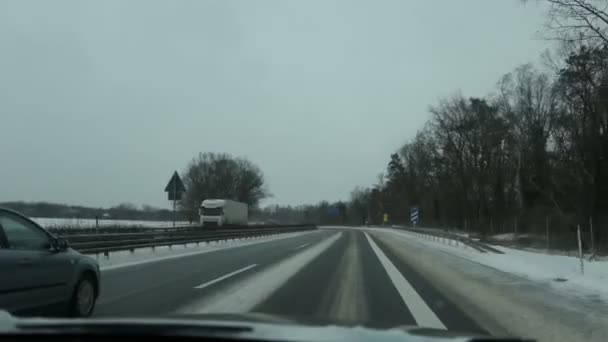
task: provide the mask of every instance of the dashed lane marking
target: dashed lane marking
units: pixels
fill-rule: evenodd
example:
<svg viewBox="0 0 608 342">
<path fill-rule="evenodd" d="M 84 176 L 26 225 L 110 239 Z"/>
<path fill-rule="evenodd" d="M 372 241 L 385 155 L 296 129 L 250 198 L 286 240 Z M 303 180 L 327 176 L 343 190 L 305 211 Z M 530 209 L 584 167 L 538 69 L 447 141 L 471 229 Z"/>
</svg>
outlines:
<svg viewBox="0 0 608 342">
<path fill-rule="evenodd" d="M 237 270 L 229 273 L 217 278 L 194 287 L 194 288 L 199 289 L 205 288 L 209 286 L 214 284 L 231 277 L 248 270 L 258 266 L 257 264 L 253 264 Z"/>
<path fill-rule="evenodd" d="M 214 295 L 197 301 L 191 302 L 186 306 L 179 308 L 176 312 L 181 314 L 202 313 L 236 313 L 247 312 L 268 298 L 282 286 L 295 274 L 315 259 L 335 243 L 342 236 L 342 232 L 335 233 L 310 247 L 302 250 L 293 255 L 274 264 L 269 267 L 259 271 L 244 280 L 228 286 Z"/>
</svg>

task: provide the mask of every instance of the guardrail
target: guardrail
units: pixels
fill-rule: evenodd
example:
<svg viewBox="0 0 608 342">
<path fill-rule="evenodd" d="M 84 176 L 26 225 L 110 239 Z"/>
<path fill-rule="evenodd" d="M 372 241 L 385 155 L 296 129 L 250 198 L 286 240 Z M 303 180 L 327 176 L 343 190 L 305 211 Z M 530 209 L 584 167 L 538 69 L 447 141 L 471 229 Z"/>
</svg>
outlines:
<svg viewBox="0 0 608 342">
<path fill-rule="evenodd" d="M 438 239 L 443 239 L 447 241 L 455 241 L 472 248 L 482 253 L 487 253 L 487 252 L 500 254 L 504 254 L 503 252 L 489 245 L 472 239 L 461 235 L 455 234 L 448 232 L 430 229 L 416 228 L 400 227 L 400 229 L 424 235 Z"/>
<path fill-rule="evenodd" d="M 210 230 L 200 227 L 189 227 L 153 229 L 148 231 L 140 232 L 81 234 L 56 234 L 67 240 L 72 248 L 84 254 L 101 254 L 108 255 L 110 252 L 128 250 L 132 250 L 139 248 L 167 246 L 242 238 L 273 235 L 279 234 L 318 229 L 313 225 L 296 225 L 290 226 L 237 229 L 220 229 Z"/>
</svg>

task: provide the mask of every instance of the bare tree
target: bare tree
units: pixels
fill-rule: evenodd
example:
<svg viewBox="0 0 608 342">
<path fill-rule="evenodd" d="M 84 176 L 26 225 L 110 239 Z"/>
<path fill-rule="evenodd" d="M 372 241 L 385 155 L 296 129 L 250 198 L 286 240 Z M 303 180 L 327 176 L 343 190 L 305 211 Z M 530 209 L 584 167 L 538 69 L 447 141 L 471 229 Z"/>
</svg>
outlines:
<svg viewBox="0 0 608 342">
<path fill-rule="evenodd" d="M 561 158 L 557 160 L 563 167 L 561 182 L 561 188 L 571 189 L 579 217 L 595 216 L 600 209 L 607 209 L 605 198 L 606 177 L 608 173 L 608 166 L 602 161 L 606 158 L 608 139 L 608 118 L 602 107 L 598 105 L 598 100 L 606 96 L 599 91 L 605 83 L 606 71 L 604 62 L 608 54 L 605 48 L 589 48 L 583 46 L 568 57 L 566 61 L 566 67 L 560 71 L 557 85 L 563 102 L 564 112 L 560 119 L 560 125 L 556 137 L 556 144 Z"/>
<path fill-rule="evenodd" d="M 181 204 L 182 208 L 191 211 L 195 211 L 204 199 L 213 198 L 231 199 L 247 203 L 252 206 L 258 205 L 259 201 L 269 195 L 261 170 L 253 163 L 243 158 L 236 158 L 227 154 L 201 153 L 190 162 L 184 173 L 184 183 L 187 189 Z"/>
<path fill-rule="evenodd" d="M 516 200 L 519 210 L 523 210 L 524 200 L 532 205 L 539 205 L 539 196 L 547 196 L 549 188 L 550 176 L 548 142 L 554 130 L 558 106 L 558 95 L 554 84 L 548 75 L 537 71 L 529 64 L 525 64 L 504 76 L 499 83 L 500 93 L 497 103 L 503 116 L 509 121 L 512 149 L 515 153 L 513 160 L 515 171 L 514 177 Z"/>
<path fill-rule="evenodd" d="M 544 0 L 549 6 L 547 23 L 546 24 L 548 30 L 555 34 L 549 38 L 567 41 L 581 41 L 594 46 L 608 44 L 608 3 L 604 0 Z"/>
</svg>

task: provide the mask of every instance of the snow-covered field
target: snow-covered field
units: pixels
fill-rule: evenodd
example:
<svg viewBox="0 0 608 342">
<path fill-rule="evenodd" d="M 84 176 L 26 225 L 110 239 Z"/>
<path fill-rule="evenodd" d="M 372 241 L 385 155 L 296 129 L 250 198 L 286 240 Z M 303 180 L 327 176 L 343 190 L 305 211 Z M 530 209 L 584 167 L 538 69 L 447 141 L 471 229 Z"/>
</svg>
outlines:
<svg viewBox="0 0 608 342">
<path fill-rule="evenodd" d="M 30 218 L 45 228 L 52 228 L 56 227 L 67 228 L 94 228 L 96 225 L 96 219 L 59 218 L 38 218 L 34 217 Z M 99 219 L 99 227 L 119 226 L 128 227 L 170 227 L 173 225 L 172 221 L 147 221 L 125 220 Z M 181 222 L 177 221 L 176 225 L 181 226 L 188 225 L 190 222 Z"/>
<path fill-rule="evenodd" d="M 398 230 L 393 230 L 395 234 L 414 238 L 430 247 L 506 272 L 525 277 L 531 280 L 546 283 L 568 295 L 598 296 L 608 303 L 608 260 L 583 260 L 584 274 L 580 270 L 580 259 L 573 256 L 545 254 L 498 246 L 494 246 L 505 254 L 481 253 L 474 249 L 468 248 L 464 245 L 455 243 L 447 244 L 439 240 L 427 239 L 420 234 Z"/>
</svg>

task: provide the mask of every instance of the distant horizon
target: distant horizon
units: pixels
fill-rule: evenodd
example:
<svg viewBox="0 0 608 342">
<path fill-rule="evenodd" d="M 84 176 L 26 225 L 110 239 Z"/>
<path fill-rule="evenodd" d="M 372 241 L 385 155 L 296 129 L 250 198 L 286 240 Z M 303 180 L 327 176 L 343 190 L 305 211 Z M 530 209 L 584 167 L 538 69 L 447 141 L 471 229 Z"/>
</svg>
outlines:
<svg viewBox="0 0 608 342">
<path fill-rule="evenodd" d="M 59 205 L 71 207 L 80 207 L 90 209 L 108 209 L 115 208 L 123 204 L 127 204 L 135 206 L 137 210 L 142 210 L 143 206 L 148 206 L 154 209 L 163 210 L 167 210 L 172 211 L 172 202 L 170 203 L 171 207 L 169 208 L 160 207 L 144 203 L 140 204 L 127 202 L 122 202 L 114 205 L 106 206 L 98 206 L 90 205 L 74 204 L 57 202 L 49 201 L 40 201 L 36 200 L 32 201 L 22 200 L 4 200 L 0 202 L 0 208 L 3 204 L 14 203 L 39 204 L 44 204 Z M 324 201 L 322 200 L 316 203 L 310 203 L 298 205 L 286 205 L 270 203 L 271 204 L 257 205 L 261 208 L 266 208 L 272 206 L 278 205 L 281 207 L 297 207 L 311 205 L 315 205 Z M 338 200 L 334 201 L 327 201 L 325 202 L 334 203 L 339 202 L 342 200 Z"/>
<path fill-rule="evenodd" d="M 484 96 L 493 90 L 501 77 L 523 63 L 534 63 L 552 43 L 537 38 L 547 16 L 543 6 L 535 2 L 471 0 L 465 2 L 443 1 L 439 12 L 435 2 L 318 0 L 296 2 L 238 1 L 111 1 L 89 2 L 66 0 L 33 2 L 10 0 L 0 2 L 0 41 L 4 42 L 0 68 L 0 111 L 7 128 L 0 136 L 0 154 L 4 157 L 0 178 L 4 181 L 0 201 L 11 199 L 45 201 L 104 207 L 124 203 L 169 208 L 163 189 L 175 169 L 182 173 L 190 160 L 201 152 L 219 152 L 247 158 L 261 169 L 272 196 L 261 203 L 295 206 L 347 200 L 356 186 L 370 187 L 385 169 L 390 156 L 421 129 L 430 116 L 428 108 L 439 99 L 460 92 L 467 96 Z"/>
</svg>

